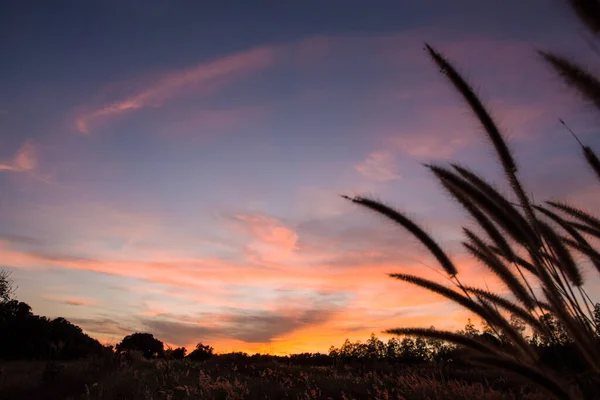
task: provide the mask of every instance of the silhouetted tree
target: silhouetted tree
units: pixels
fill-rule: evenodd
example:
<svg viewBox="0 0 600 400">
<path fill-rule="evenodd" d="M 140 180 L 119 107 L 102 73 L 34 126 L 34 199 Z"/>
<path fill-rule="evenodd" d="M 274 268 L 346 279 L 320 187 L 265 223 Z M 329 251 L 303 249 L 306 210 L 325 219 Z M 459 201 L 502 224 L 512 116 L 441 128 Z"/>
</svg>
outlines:
<svg viewBox="0 0 600 400">
<path fill-rule="evenodd" d="M 465 326 L 464 330 L 464 334 L 469 337 L 476 337 L 480 334 L 479 330 L 475 327 L 470 318 L 469 318 L 466 325 Z"/>
<path fill-rule="evenodd" d="M 1 268 L 0 273 L 0 303 L 7 302 L 11 300 L 14 294 L 15 287 L 14 282 L 10 277 L 11 275 L 10 271 Z"/>
<path fill-rule="evenodd" d="M 415 357 L 418 361 L 422 362 L 428 360 L 430 356 L 430 352 L 427 345 L 426 340 L 422 337 L 417 337 L 415 340 Z"/>
<path fill-rule="evenodd" d="M 544 335 L 542 339 L 540 344 L 543 346 L 564 345 L 572 341 L 571 340 L 564 327 L 552 314 L 544 314 L 540 317 L 540 321 L 542 321 L 550 333 L 550 335 Z"/>
<path fill-rule="evenodd" d="M 336 359 L 340 358 L 341 356 L 339 350 L 340 349 L 335 348 L 335 346 L 331 345 L 333 346 L 330 346 L 328 354 L 329 354 L 329 357 Z"/>
<path fill-rule="evenodd" d="M 366 344 L 367 356 L 370 358 L 376 358 L 376 359 L 385 357 L 386 351 L 386 347 L 384 343 L 373 333 L 372 333 Z"/>
<path fill-rule="evenodd" d="M 447 354 L 451 351 L 451 345 L 441 340 L 433 338 L 425 338 L 429 352 L 429 356 L 430 360 L 437 361 L 441 361 L 447 358 Z M 429 328 L 435 330 L 435 328 L 433 325 Z"/>
<path fill-rule="evenodd" d="M 207 345 L 203 345 L 200 341 L 196 346 L 196 348 L 186 357 L 193 361 L 203 361 L 209 359 L 213 354 L 214 349 L 211 346 Z"/>
<path fill-rule="evenodd" d="M 403 360 L 411 362 L 416 358 L 416 350 L 415 343 L 413 339 L 409 337 L 406 337 L 401 340 L 400 345 L 400 355 Z"/>
<path fill-rule="evenodd" d="M 81 329 L 63 318 L 57 318 L 53 320 L 34 314 L 29 304 L 12 299 L 13 291 L 13 284 L 6 272 L 0 272 L 0 359 L 72 359 L 101 354 L 103 350 L 101 344 L 84 333 Z"/>
<path fill-rule="evenodd" d="M 353 354 L 353 350 L 354 346 L 347 338 L 339 350 L 339 353 L 342 358 L 346 359 L 350 358 Z"/>
<path fill-rule="evenodd" d="M 287 361 L 292 364 L 297 365 L 324 366 L 328 366 L 333 364 L 333 358 L 326 354 L 318 353 L 310 353 L 305 353 L 293 354 L 288 357 L 276 357 L 280 361 Z"/>
<path fill-rule="evenodd" d="M 149 358 L 162 357 L 164 353 L 164 346 L 163 342 L 157 339 L 150 333 L 134 333 L 127 336 L 115 347 L 118 352 L 123 352 L 131 350 L 141 351 L 145 358 Z"/>
<path fill-rule="evenodd" d="M 390 360 L 396 359 L 400 354 L 400 342 L 397 338 L 393 337 L 393 338 L 389 339 L 386 345 L 386 358 Z"/>
<path fill-rule="evenodd" d="M 181 360 L 185 358 L 187 351 L 187 349 L 183 347 L 179 347 L 174 349 L 171 351 L 171 357 L 172 359 Z"/>
</svg>

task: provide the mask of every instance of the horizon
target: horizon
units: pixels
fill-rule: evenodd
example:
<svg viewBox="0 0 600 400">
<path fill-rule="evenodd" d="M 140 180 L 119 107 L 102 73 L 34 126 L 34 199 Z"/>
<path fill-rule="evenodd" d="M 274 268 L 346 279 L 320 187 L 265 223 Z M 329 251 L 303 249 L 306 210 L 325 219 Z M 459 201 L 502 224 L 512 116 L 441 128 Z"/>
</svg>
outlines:
<svg viewBox="0 0 600 400">
<path fill-rule="evenodd" d="M 450 252 L 466 282 L 507 292 L 498 281 L 460 247 L 461 227 L 467 219 L 421 163 L 464 163 L 504 187 L 502 172 L 478 124 L 422 49 L 426 41 L 455 63 L 487 102 L 508 137 L 528 189 L 538 200 L 572 200 L 581 208 L 591 207 L 599 192 L 580 155 L 580 148 L 559 120 L 564 120 L 590 147 L 600 147 L 594 116 L 536 56 L 535 49 L 549 49 L 595 67 L 582 26 L 561 2 L 460 0 L 452 3 L 428 0 L 414 4 L 380 1 L 366 8 L 360 2 L 246 3 L 233 6 L 136 1 L 81 4 L 67 1 L 28 7 L 15 1 L 0 16 L 6 31 L 0 47 L 4 60 L 0 82 L 0 267 L 9 269 L 18 288 L 16 298 L 31 305 L 35 314 L 66 318 L 103 343 L 117 343 L 132 332 L 147 332 L 169 345 L 193 348 L 199 340 L 220 352 L 277 353 L 323 352 L 348 340 L 365 340 L 372 333 L 387 341 L 383 330 L 403 326 L 460 329 L 471 314 L 441 297 L 386 276 L 392 272 L 418 273 L 440 281 L 433 258 L 407 232 L 341 198 L 340 194 L 370 194 L 408 212 Z M 600 300 L 600 279 L 590 272 L 588 287 L 592 300 Z"/>
</svg>

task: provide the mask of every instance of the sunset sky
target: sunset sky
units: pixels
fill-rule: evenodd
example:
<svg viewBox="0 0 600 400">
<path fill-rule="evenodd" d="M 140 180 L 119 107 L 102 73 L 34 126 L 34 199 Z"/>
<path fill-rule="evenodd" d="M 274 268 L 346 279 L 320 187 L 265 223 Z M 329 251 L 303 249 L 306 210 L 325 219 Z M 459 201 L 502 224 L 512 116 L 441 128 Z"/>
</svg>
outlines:
<svg viewBox="0 0 600 400">
<path fill-rule="evenodd" d="M 388 272 L 408 272 L 439 279 L 437 266 L 424 249 L 403 230 L 341 198 L 339 194 L 370 194 L 406 211 L 433 234 L 456 261 L 466 281 L 504 291 L 459 245 L 466 216 L 437 185 L 422 163 L 462 161 L 505 188 L 494 154 L 476 121 L 428 58 L 422 47 L 426 41 L 452 59 L 473 83 L 508 134 L 528 190 L 537 199 L 571 199 L 584 208 L 597 203 L 600 194 L 575 142 L 558 120 L 562 117 L 584 142 L 599 150 L 598 117 L 536 58 L 535 49 L 551 49 L 592 66 L 600 65 L 586 43 L 587 33 L 559 0 L 356 1 L 352 0 L 276 1 L 199 1 L 133 0 L 28 2 L 15 0 L 0 5 L 0 267 L 9 269 L 18 286 L 17 298 L 30 304 L 36 314 L 67 318 L 92 336 L 114 344 L 133 331 L 150 332 L 170 345 L 210 344 L 219 352 L 240 351 L 282 353 L 320 351 L 394 327 L 417 326 L 457 329 L 463 326 L 469 314 L 437 296 L 387 277 Z M 587 286 L 594 300 L 600 300 L 600 280 L 589 270 Z"/>
</svg>

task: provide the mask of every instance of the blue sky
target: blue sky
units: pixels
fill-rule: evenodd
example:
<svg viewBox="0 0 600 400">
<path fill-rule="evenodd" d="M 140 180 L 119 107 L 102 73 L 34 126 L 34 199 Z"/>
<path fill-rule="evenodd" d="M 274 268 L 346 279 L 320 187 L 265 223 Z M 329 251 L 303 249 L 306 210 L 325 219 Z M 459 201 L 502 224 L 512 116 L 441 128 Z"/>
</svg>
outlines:
<svg viewBox="0 0 600 400">
<path fill-rule="evenodd" d="M 345 202 L 338 194 L 371 194 L 402 207 L 434 233 L 478 284 L 494 282 L 458 245 L 464 215 L 436 185 L 421 163 L 460 160 L 500 183 L 503 176 L 478 125 L 422 50 L 426 40 L 454 61 L 477 88 L 504 128 L 522 166 L 523 177 L 536 199 L 561 198 L 589 207 L 598 193 L 573 140 L 556 119 L 563 118 L 592 147 L 600 145 L 594 126 L 598 118 L 535 57 L 536 48 L 550 48 L 593 66 L 598 65 L 586 42 L 586 33 L 560 1 L 398 1 L 209 2 L 87 1 L 6 2 L 1 6 L 0 75 L 0 254 L 19 286 L 18 296 L 40 314 L 66 317 L 96 337 L 113 342 L 132 331 L 147 330 L 171 344 L 190 345 L 201 339 L 222 351 L 322 351 L 348 337 L 359 339 L 388 328 L 418 324 L 457 328 L 468 315 L 439 298 L 386 278 L 386 272 L 409 271 L 435 276 L 420 263 L 432 261 L 413 239 L 376 217 Z M 590 272 L 590 285 L 597 295 L 597 282 Z"/>
</svg>

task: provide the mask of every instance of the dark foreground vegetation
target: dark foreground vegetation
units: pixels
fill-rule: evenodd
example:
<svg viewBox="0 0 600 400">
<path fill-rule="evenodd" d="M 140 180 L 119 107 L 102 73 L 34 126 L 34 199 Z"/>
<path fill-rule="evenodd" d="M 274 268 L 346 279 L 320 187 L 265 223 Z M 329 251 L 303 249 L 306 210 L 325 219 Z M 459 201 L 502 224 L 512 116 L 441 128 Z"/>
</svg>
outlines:
<svg viewBox="0 0 600 400">
<path fill-rule="evenodd" d="M 442 367 L 431 364 L 415 365 L 396 365 L 379 361 L 365 364 L 338 364 L 331 366 L 295 365 L 290 359 L 265 356 L 245 356 L 232 354 L 215 356 L 209 360 L 199 363 L 186 360 L 171 360 L 163 359 L 147 360 L 142 357 L 88 359 L 55 364 L 50 374 L 45 362 L 14 362 L 2 364 L 3 372 L 0 388 L 0 399 L 234 399 L 375 399 L 438 399 L 491 400 L 510 399 L 541 400 L 550 398 L 524 385 L 516 384 L 502 375 L 461 367 Z"/>
</svg>

